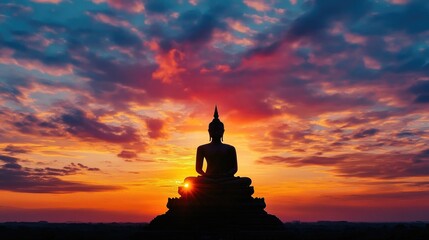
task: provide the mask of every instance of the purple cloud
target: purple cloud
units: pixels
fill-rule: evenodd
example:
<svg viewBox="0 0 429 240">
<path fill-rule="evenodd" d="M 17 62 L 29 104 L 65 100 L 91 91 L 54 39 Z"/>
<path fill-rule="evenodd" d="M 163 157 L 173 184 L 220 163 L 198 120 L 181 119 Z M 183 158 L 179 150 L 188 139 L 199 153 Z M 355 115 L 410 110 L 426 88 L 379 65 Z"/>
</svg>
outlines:
<svg viewBox="0 0 429 240">
<path fill-rule="evenodd" d="M 379 129 L 373 128 L 369 129 L 367 129 L 363 130 L 363 129 L 359 131 L 353 135 L 353 139 L 354 137 L 355 139 L 368 137 L 376 135 L 379 131 Z"/>
<path fill-rule="evenodd" d="M 361 153 L 345 154 L 328 157 L 315 156 L 305 157 L 293 157 L 267 156 L 258 160 L 258 163 L 265 164 L 284 164 L 291 167 L 300 167 L 313 165 L 324 166 L 329 166 L 333 168 L 333 172 L 338 176 L 345 177 L 372 178 L 385 179 L 391 179 L 413 177 L 422 177 L 429 176 L 429 149 L 427 149 L 417 153 L 394 153 L 377 154 Z"/>
<path fill-rule="evenodd" d="M 123 150 L 118 154 L 117 155 L 118 157 L 126 159 L 137 158 L 137 156 L 138 156 L 136 152 L 133 151 Z"/>
<path fill-rule="evenodd" d="M 62 168 L 54 168 L 50 167 L 40 168 L 34 168 L 24 167 L 17 163 L 20 159 L 3 155 L 0 155 L 0 160 L 6 163 L 0 166 L 0 189 L 3 190 L 18 192 L 35 193 L 62 193 L 85 192 L 113 191 L 123 189 L 123 187 L 110 185 L 97 185 L 88 183 L 68 181 L 60 179 L 61 176 L 80 174 L 84 172 L 101 171 L 97 168 L 92 168 L 79 163 L 72 163 Z"/>
<path fill-rule="evenodd" d="M 81 138 L 91 138 L 114 143 L 122 143 L 137 142 L 141 140 L 135 129 L 131 127 L 127 126 L 115 127 L 117 126 L 110 126 L 101 122 L 94 118 L 88 117 L 84 111 L 77 109 L 75 109 L 61 115 L 60 119 L 65 126 L 65 130 L 71 134 Z"/>
<path fill-rule="evenodd" d="M 17 154 L 28 153 L 32 151 L 29 148 L 25 147 L 11 145 L 7 145 L 3 150 L 4 152 L 8 152 L 10 154 Z"/>
<path fill-rule="evenodd" d="M 414 100 L 415 103 L 429 103 L 429 81 L 419 81 L 409 88 L 409 91 L 416 96 Z"/>
<path fill-rule="evenodd" d="M 155 139 L 165 137 L 166 135 L 163 128 L 164 128 L 164 124 L 163 120 L 159 119 L 148 118 L 147 120 L 146 118 L 146 125 L 148 129 L 148 136 L 151 138 Z"/>
</svg>

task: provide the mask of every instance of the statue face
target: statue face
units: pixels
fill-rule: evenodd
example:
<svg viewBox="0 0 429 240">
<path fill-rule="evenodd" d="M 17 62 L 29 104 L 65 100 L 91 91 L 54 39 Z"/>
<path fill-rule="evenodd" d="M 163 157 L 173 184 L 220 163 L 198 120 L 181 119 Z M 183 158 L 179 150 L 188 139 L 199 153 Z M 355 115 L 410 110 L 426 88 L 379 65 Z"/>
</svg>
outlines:
<svg viewBox="0 0 429 240">
<path fill-rule="evenodd" d="M 222 137 L 224 133 L 224 129 L 222 128 L 212 128 L 214 129 L 209 129 L 209 133 L 212 138 L 220 138 Z"/>
</svg>

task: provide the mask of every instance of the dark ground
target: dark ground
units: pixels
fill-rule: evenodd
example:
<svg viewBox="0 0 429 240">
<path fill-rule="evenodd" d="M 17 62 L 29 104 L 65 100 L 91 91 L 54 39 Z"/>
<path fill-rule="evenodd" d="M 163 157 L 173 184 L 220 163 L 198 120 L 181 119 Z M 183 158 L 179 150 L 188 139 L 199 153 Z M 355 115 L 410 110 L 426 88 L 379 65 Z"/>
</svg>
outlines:
<svg viewBox="0 0 429 240">
<path fill-rule="evenodd" d="M 297 222 L 285 223 L 285 229 L 282 231 L 240 231 L 218 232 L 161 232 L 150 231 L 146 228 L 147 224 L 141 223 L 105 223 L 101 224 L 93 223 L 51 223 L 43 222 L 31 223 L 10 222 L 6 223 L 0 223 L 0 240 L 16 239 L 23 240 L 29 239 L 52 240 L 60 240 L 113 239 L 282 239 L 293 240 L 297 239 L 304 240 L 333 240 L 337 239 L 346 240 L 425 240 L 429 240 L 429 223 L 418 222 L 406 223 L 361 223 L 339 222 L 326 222 L 304 223 Z"/>
</svg>

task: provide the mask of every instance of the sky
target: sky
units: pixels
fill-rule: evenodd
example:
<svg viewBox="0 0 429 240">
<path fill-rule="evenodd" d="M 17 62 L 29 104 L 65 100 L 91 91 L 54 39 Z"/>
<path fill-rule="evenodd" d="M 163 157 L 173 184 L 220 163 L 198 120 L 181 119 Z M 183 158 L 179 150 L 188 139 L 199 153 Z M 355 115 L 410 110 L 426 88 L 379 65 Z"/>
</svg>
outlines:
<svg viewBox="0 0 429 240">
<path fill-rule="evenodd" d="M 147 222 L 166 211 L 167 197 L 178 197 L 177 189 L 187 176 L 195 176 L 195 154 L 197 146 L 210 142 L 207 130 L 216 104 L 225 129 L 224 142 L 236 146 L 239 166 L 238 176 L 251 177 L 255 191 L 254 197 L 265 197 L 267 211 L 285 221 L 429 221 L 429 2 L 425 0 L 245 0 L 229 1 L 173 0 L 142 1 L 134 0 L 33 0 L 29 1 L 1 1 L 0 9 L 0 221 L 103 222 Z"/>
</svg>

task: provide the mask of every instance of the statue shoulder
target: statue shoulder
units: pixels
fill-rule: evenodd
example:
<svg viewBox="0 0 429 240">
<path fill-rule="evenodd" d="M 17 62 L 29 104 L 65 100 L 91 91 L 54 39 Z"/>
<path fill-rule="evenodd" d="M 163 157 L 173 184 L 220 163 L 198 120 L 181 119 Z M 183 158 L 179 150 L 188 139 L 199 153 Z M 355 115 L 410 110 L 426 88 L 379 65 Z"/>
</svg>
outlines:
<svg viewBox="0 0 429 240">
<path fill-rule="evenodd" d="M 197 150 L 202 150 L 208 147 L 209 144 L 203 144 L 205 145 L 201 145 L 197 147 Z"/>
<path fill-rule="evenodd" d="M 235 147 L 231 145 L 227 144 L 224 144 L 227 148 L 231 150 L 235 150 Z"/>
</svg>

